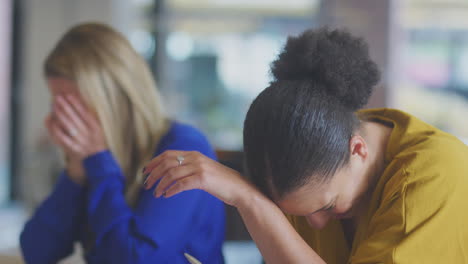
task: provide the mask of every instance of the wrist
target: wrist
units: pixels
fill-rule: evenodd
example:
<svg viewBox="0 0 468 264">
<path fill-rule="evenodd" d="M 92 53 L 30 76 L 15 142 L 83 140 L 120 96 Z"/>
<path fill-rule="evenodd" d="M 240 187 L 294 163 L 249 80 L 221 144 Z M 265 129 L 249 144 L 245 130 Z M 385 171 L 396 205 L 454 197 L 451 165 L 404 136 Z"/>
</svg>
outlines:
<svg viewBox="0 0 468 264">
<path fill-rule="evenodd" d="M 88 151 L 87 152 L 83 157 L 83 160 L 85 160 L 91 157 L 97 156 L 99 154 L 108 151 L 108 148 L 106 147 L 98 147 Z"/>
<path fill-rule="evenodd" d="M 86 179 L 82 170 L 83 169 L 77 169 L 72 166 L 68 165 L 66 168 L 66 173 L 69 179 L 73 182 L 79 185 L 83 185 L 86 183 Z"/>
<path fill-rule="evenodd" d="M 234 204 L 232 205 L 235 207 L 240 211 L 244 211 L 256 206 L 259 202 L 260 203 L 266 199 L 268 199 L 259 191 L 255 188 L 252 187 L 245 191 L 236 199 Z"/>
<path fill-rule="evenodd" d="M 87 177 L 88 184 L 93 185 L 97 184 L 105 179 L 109 178 L 114 178 L 118 180 L 123 184 L 125 183 L 125 178 L 123 173 L 118 162 L 109 150 L 104 150 L 91 155 L 84 159 L 82 164 Z M 117 175 L 119 177 L 113 177 Z"/>
</svg>

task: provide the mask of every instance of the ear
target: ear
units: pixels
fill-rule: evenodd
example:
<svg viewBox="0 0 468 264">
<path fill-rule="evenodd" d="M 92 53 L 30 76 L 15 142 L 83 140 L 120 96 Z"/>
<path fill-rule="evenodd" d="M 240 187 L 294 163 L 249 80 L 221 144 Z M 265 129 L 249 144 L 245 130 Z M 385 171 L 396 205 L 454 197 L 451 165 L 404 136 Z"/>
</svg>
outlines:
<svg viewBox="0 0 468 264">
<path fill-rule="evenodd" d="M 363 160 L 367 159 L 368 155 L 368 147 L 364 138 L 359 135 L 354 135 L 350 140 L 350 152 L 351 158 L 359 158 Z"/>
</svg>

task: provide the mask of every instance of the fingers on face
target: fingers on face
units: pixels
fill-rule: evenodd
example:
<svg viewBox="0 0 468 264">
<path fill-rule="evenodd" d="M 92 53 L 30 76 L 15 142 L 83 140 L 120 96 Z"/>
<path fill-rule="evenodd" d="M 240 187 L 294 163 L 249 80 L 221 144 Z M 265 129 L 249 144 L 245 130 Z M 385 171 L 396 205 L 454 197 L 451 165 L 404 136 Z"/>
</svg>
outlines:
<svg viewBox="0 0 468 264">
<path fill-rule="evenodd" d="M 45 124 L 53 138 L 54 142 L 73 151 L 80 152 L 82 149 L 81 144 L 85 143 L 84 140 L 92 133 L 99 132 L 95 128 L 100 128 L 99 123 L 95 117 L 87 109 L 77 96 L 69 94 L 65 95 L 60 95 L 54 98 L 53 113 L 46 117 Z"/>
<path fill-rule="evenodd" d="M 66 97 L 68 101 L 69 101 L 71 106 L 87 127 L 91 128 L 95 129 L 94 128 L 98 127 L 98 123 L 97 120 L 94 115 L 90 113 L 88 109 L 85 107 L 83 103 L 78 100 L 75 96 L 67 95 Z"/>
<path fill-rule="evenodd" d="M 51 129 L 54 141 L 58 144 L 75 152 L 79 153 L 81 150 L 80 145 L 79 145 L 71 139 L 69 135 L 64 132 L 62 128 L 61 128 L 56 124 L 51 124 Z"/>
<path fill-rule="evenodd" d="M 88 129 L 83 119 L 78 114 L 74 108 L 71 104 L 69 100 L 65 99 L 65 97 L 61 96 L 57 97 L 54 111 L 59 121 L 70 134 L 71 136 L 75 136 L 75 134 L 80 133 L 80 134 L 87 133 Z"/>
</svg>

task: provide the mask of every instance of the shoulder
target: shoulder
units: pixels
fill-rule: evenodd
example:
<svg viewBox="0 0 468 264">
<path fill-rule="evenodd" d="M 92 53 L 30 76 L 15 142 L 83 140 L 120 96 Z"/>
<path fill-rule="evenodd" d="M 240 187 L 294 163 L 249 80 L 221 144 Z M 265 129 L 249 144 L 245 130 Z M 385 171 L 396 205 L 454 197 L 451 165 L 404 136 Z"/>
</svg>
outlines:
<svg viewBox="0 0 468 264">
<path fill-rule="evenodd" d="M 406 177 L 405 181 L 408 185 L 415 184 L 425 186 L 429 183 L 440 184 L 439 188 L 450 187 L 464 179 L 468 168 L 468 147 L 454 136 L 439 130 L 427 130 L 408 137 L 413 137 L 410 144 L 401 147 L 400 152 L 394 156 L 395 161 L 405 173 Z"/>
<path fill-rule="evenodd" d="M 378 205 L 376 209 L 372 211 L 367 227 L 369 242 L 363 241 L 358 255 L 366 257 L 373 255 L 379 258 L 379 254 L 372 250 L 371 243 L 383 245 L 380 251 L 387 252 L 387 257 L 391 256 L 409 260 L 414 259 L 423 259 L 431 255 L 421 251 L 414 251 L 418 246 L 434 239 L 448 240 L 453 239 L 460 230 L 466 230 L 465 223 L 458 219 L 466 218 L 466 213 L 459 209 L 468 206 L 466 199 L 466 193 L 468 189 L 467 165 L 463 165 L 459 156 L 463 156 L 466 164 L 467 156 L 461 151 L 455 151 L 459 154 L 453 155 L 444 148 L 453 149 L 453 146 L 442 146 L 443 139 L 429 139 L 403 151 L 388 165 L 379 183 L 382 189 L 378 191 L 378 195 L 372 199 Z M 447 250 L 453 253 L 459 250 L 447 246 Z M 374 242 L 370 237 L 378 240 Z M 433 263 L 440 263 L 439 259 Z"/>
<path fill-rule="evenodd" d="M 414 191 L 422 191 L 426 188 L 434 188 L 438 189 L 438 194 L 442 195 L 446 192 L 450 193 L 450 188 L 466 180 L 465 176 L 468 169 L 468 147 L 454 136 L 438 129 L 408 114 L 398 110 L 392 109 L 370 110 L 380 116 L 389 119 L 393 124 L 393 130 L 386 151 L 386 161 L 388 164 L 384 172 L 384 180 L 388 181 L 386 188 L 390 189 L 406 187 L 409 192 L 414 186 L 418 187 Z"/>
<path fill-rule="evenodd" d="M 405 232 L 409 232 L 413 230 L 436 215 L 447 212 L 448 208 L 452 208 L 461 205 L 464 199 L 462 194 L 468 192 L 468 180 L 466 176 L 468 169 L 468 152 L 463 150 L 458 144 L 447 138 L 441 137 L 436 137 L 432 138 L 427 138 L 421 142 L 399 153 L 386 169 L 387 179 L 382 195 L 381 209 L 386 208 L 398 208 L 405 226 Z"/>
<path fill-rule="evenodd" d="M 187 124 L 184 124 L 176 121 L 172 121 L 168 131 L 161 139 L 156 151 L 156 155 L 157 155 L 167 150 L 169 150 L 199 151 L 199 152 L 211 158 L 215 159 L 215 153 L 212 147 L 207 138 L 201 131 L 194 127 Z"/>
</svg>

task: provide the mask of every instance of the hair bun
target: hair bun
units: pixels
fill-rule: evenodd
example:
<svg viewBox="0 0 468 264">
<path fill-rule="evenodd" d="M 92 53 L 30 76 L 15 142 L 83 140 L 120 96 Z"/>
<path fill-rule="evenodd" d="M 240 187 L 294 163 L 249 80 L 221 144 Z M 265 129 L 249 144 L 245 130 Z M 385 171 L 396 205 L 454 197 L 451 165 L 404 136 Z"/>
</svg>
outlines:
<svg viewBox="0 0 468 264">
<path fill-rule="evenodd" d="M 322 89 L 330 95 L 335 97 L 347 107 L 353 110 L 357 110 L 363 107 L 367 102 L 372 92 L 373 86 L 377 84 L 380 78 L 380 74 L 377 65 L 370 59 L 367 45 L 363 39 L 355 37 L 346 31 L 342 30 L 335 30 L 331 31 L 326 28 L 315 30 L 308 30 L 296 37 L 289 37 L 287 42 L 284 48 L 276 60 L 272 64 L 272 74 L 276 81 L 281 81 L 285 80 L 294 81 L 304 81 L 312 83 L 311 89 Z"/>
</svg>

